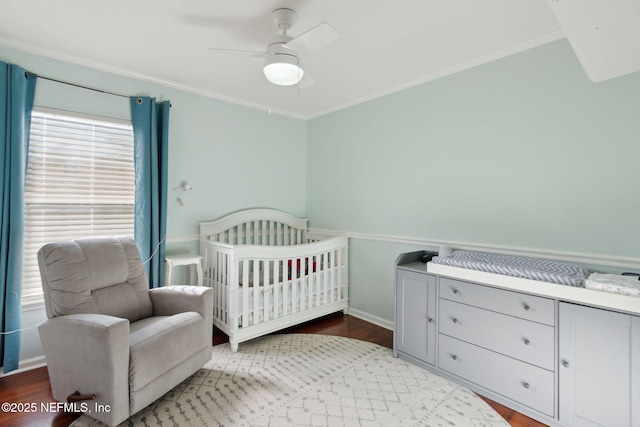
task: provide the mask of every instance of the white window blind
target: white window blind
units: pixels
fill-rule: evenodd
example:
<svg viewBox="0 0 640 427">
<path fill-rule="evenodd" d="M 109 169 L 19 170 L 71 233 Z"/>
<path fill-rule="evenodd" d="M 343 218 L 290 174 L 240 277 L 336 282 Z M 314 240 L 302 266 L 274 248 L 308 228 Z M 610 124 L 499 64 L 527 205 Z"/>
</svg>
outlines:
<svg viewBox="0 0 640 427">
<path fill-rule="evenodd" d="M 133 236 L 135 183 L 133 148 L 133 133 L 131 124 L 123 121 L 77 115 L 73 113 L 36 109 L 32 113 L 25 194 L 25 224 L 24 247 L 23 301 L 42 299 L 42 290 L 36 252 L 46 243 L 83 237 L 107 235 L 126 235 Z"/>
</svg>

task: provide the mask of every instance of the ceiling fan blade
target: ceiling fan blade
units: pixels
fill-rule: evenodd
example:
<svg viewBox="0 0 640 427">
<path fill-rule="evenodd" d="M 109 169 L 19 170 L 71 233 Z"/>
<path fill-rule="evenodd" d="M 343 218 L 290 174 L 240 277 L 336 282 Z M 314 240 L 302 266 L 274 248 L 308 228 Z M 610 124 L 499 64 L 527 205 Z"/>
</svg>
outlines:
<svg viewBox="0 0 640 427">
<path fill-rule="evenodd" d="M 303 77 L 299 83 L 300 87 L 300 88 L 305 89 L 314 85 L 315 85 L 315 81 L 312 76 L 310 72 L 309 74 L 308 68 L 304 68 L 305 71 Z"/>
<path fill-rule="evenodd" d="M 250 57 L 262 58 L 266 58 L 267 54 L 266 52 L 253 51 L 241 50 L 228 49 L 212 48 L 208 48 L 208 50 L 214 53 L 225 54 L 240 55 Z"/>
<path fill-rule="evenodd" d="M 340 38 L 340 34 L 332 27 L 328 23 L 324 22 L 293 39 L 286 43 L 284 46 L 293 50 L 303 55 L 314 52 L 324 47 Z"/>
</svg>

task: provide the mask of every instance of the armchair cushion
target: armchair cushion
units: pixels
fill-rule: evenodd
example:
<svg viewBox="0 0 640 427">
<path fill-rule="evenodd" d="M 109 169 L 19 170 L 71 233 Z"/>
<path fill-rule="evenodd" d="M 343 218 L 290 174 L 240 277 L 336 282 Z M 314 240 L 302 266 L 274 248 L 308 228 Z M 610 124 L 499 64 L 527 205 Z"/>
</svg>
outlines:
<svg viewBox="0 0 640 427">
<path fill-rule="evenodd" d="M 66 242 L 61 242 L 45 245 L 38 253 L 47 314 L 49 318 L 62 315 L 84 313 L 99 313 L 127 319 L 132 322 L 152 315 L 152 309 L 147 278 L 136 246 L 132 239 L 125 237 L 89 238 Z"/>
<path fill-rule="evenodd" d="M 186 360 L 192 354 L 211 346 L 211 343 L 201 339 L 206 333 L 206 328 L 201 316 L 194 312 L 185 312 L 169 316 L 156 316 L 144 319 L 131 324 L 131 333 L 129 337 L 130 354 L 129 363 L 129 387 L 131 392 L 136 392 L 155 379 Z M 184 349 L 190 349 L 189 353 Z"/>
</svg>

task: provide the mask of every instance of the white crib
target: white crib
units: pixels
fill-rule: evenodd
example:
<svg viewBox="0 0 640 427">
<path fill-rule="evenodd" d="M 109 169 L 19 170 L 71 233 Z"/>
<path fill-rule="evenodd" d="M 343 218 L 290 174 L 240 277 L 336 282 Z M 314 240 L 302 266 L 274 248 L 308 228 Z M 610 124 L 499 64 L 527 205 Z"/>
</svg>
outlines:
<svg viewBox="0 0 640 427">
<path fill-rule="evenodd" d="M 307 230 L 307 220 L 295 217 L 281 211 L 270 209 L 251 209 L 233 213 L 213 221 L 200 223 L 200 252 L 203 257 L 204 284 L 214 289 L 214 325 L 228 335 L 232 350 L 237 351 L 239 343 L 328 314 L 342 310 L 346 313 L 348 306 L 348 238 L 343 236 L 324 239 L 320 236 L 312 236 Z"/>
</svg>

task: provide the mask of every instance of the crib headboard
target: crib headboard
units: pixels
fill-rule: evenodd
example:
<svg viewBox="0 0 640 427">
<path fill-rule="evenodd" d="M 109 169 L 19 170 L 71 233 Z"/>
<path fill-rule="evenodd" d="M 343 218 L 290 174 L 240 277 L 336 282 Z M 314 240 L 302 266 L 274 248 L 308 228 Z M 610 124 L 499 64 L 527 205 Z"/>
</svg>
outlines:
<svg viewBox="0 0 640 427">
<path fill-rule="evenodd" d="M 299 218 L 278 210 L 262 208 L 258 209 L 250 209 L 234 212 L 216 220 L 199 223 L 200 240 L 209 240 L 234 245 L 249 245 L 278 246 L 302 244 L 307 243 L 307 229 L 308 219 Z"/>
</svg>

